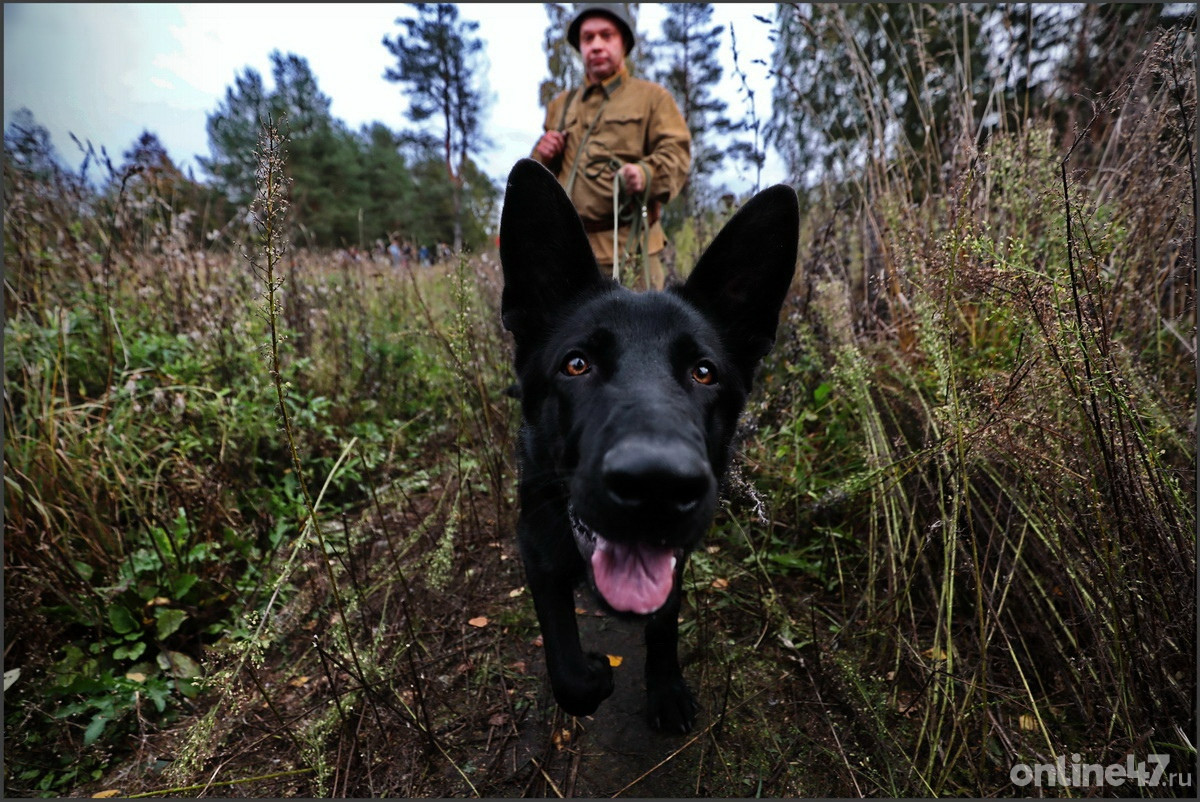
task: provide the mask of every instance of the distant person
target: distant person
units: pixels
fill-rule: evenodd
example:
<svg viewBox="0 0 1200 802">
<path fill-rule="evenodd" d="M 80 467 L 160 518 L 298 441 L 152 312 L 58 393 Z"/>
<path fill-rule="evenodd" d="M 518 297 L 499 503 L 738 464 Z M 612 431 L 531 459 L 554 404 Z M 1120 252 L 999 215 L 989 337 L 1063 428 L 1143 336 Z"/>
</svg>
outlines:
<svg viewBox="0 0 1200 802">
<path fill-rule="evenodd" d="M 393 267 L 399 268 L 404 265 L 403 253 L 399 241 L 398 237 L 392 237 L 389 245 L 387 249 Z"/>
<path fill-rule="evenodd" d="M 568 26 L 565 38 L 584 60 L 586 85 L 560 93 L 547 106 L 542 135 L 531 155 L 556 175 L 580 214 L 599 265 L 609 275 L 613 275 L 614 257 L 620 258 L 620 272 L 644 258 L 646 272 L 635 275 L 635 287 L 661 289 L 665 280 L 661 257 L 666 241 L 660 221 L 662 204 L 677 196 L 686 182 L 691 163 L 691 135 L 673 96 L 661 85 L 629 76 L 624 59 L 636 44 L 633 29 L 621 4 L 595 4 L 582 7 Z M 614 180 L 617 175 L 618 222 L 614 255 Z"/>
</svg>

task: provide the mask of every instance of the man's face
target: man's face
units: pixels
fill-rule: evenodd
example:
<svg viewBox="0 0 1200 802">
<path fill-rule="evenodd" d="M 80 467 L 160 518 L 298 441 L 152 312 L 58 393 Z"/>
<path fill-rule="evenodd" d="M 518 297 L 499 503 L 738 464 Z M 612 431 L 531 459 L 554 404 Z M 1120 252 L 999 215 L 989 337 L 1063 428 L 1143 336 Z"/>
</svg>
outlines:
<svg viewBox="0 0 1200 802">
<path fill-rule="evenodd" d="M 608 17 L 601 15 L 595 15 L 585 19 L 581 24 L 579 34 L 579 48 L 584 61 L 585 73 L 589 81 L 594 83 L 605 80 L 615 74 L 622 67 L 624 59 L 624 43 L 620 28 Z"/>
</svg>

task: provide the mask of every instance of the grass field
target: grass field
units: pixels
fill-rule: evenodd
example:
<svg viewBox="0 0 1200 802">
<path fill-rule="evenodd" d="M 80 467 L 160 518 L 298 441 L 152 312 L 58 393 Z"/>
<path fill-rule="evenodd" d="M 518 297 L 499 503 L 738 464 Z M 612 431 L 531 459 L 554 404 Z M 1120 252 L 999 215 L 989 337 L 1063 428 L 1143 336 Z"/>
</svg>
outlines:
<svg viewBox="0 0 1200 802">
<path fill-rule="evenodd" d="M 706 709 L 695 737 L 666 742 L 616 730 L 612 711 L 578 722 L 558 713 L 549 695 L 514 540 L 516 403 L 509 397 L 511 342 L 499 323 L 500 266 L 493 252 L 409 271 L 291 247 L 279 192 L 264 181 L 255 226 L 225 228 L 200 249 L 185 236 L 188 213 L 134 187 L 81 213 L 77 187 L 5 170 L 5 786 L 9 795 L 394 796 L 646 795 L 705 796 L 1191 796 L 1196 734 L 1196 458 L 1195 80 L 1189 68 L 1170 81 L 1172 51 L 1160 46 L 1103 111 L 1121 123 L 1063 138 L 1039 123 L 976 143 L 968 131 L 943 166 L 945 191 L 916 189 L 926 154 L 912 153 L 865 166 L 860 179 L 807 197 L 799 269 L 779 336 L 743 421 L 738 457 L 714 530 L 689 570 L 681 649 Z M 1160 782 L 1096 782 L 1083 765 L 1165 767 Z M 1021 783 L 1056 760 L 1084 780 L 1053 785 Z M 283 168 L 266 141 L 265 178 Z"/>
</svg>

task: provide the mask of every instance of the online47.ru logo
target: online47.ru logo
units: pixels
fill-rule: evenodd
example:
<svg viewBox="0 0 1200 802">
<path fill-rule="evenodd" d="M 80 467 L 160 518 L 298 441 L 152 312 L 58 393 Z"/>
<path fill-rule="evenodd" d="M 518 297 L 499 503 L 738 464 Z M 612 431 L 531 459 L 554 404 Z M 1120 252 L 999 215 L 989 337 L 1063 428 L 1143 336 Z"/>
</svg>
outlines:
<svg viewBox="0 0 1200 802">
<path fill-rule="evenodd" d="M 1144 760 L 1136 760 L 1133 755 L 1128 755 L 1125 762 L 1105 765 L 1082 762 L 1081 756 L 1077 753 L 1070 756 L 1070 763 L 1065 755 L 1060 755 L 1054 763 L 1036 764 L 1015 764 L 1010 771 L 1010 779 L 1015 785 L 1023 787 L 1031 784 L 1041 787 L 1085 787 L 1122 786 L 1127 782 L 1143 787 L 1192 787 L 1191 773 L 1167 772 L 1171 756 L 1162 754 L 1151 754 Z"/>
</svg>

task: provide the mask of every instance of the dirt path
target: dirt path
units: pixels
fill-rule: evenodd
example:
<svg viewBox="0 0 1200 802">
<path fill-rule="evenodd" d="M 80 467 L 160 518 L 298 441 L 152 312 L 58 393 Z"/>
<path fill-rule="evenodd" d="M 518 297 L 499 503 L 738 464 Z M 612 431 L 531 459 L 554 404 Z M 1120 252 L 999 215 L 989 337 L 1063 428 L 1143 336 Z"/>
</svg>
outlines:
<svg viewBox="0 0 1200 802">
<path fill-rule="evenodd" d="M 513 542 L 486 531 L 469 536 L 458 580 L 440 588 L 375 581 L 393 565 L 376 541 L 348 565 L 364 573 L 345 587 L 363 601 L 363 620 L 381 625 L 357 644 L 360 656 L 386 671 L 381 682 L 364 682 L 324 624 L 331 613 L 326 574 L 315 567 L 295 579 L 301 588 L 277 616 L 279 628 L 263 664 L 245 670 L 228 696 L 219 685 L 165 732 L 143 739 L 101 778 L 74 789 L 75 796 L 118 789 L 122 794 L 160 792 L 174 784 L 195 787 L 197 796 L 306 797 L 672 798 L 806 795 L 808 759 L 797 750 L 828 754 L 824 707 L 798 679 L 794 662 L 771 648 L 761 616 L 748 615 L 728 589 L 693 591 L 684 606 L 685 633 L 680 642 L 684 674 L 703 706 L 694 730 L 686 735 L 659 735 L 646 721 L 643 624 L 601 614 L 589 591 L 577 592 L 578 621 L 585 649 L 622 658 L 614 670 L 615 692 L 593 715 L 578 720 L 560 711 L 551 693 L 530 599 L 520 591 L 523 575 Z M 203 758 L 191 775 L 167 778 L 159 769 L 193 753 Z M 418 626 L 419 649 L 407 649 L 411 636 L 399 612 L 410 607 Z M 209 705 L 219 705 L 219 715 L 205 725 Z M 198 746 L 193 735 L 202 723 L 207 734 Z M 434 740 L 422 736 L 423 722 L 429 720 Z M 759 589 L 746 586 L 742 599 L 752 599 Z M 425 519 L 424 506 L 407 523 Z M 413 692 L 419 686 L 424 695 L 421 708 Z M 469 622 L 486 613 L 483 626 Z"/>
<path fill-rule="evenodd" d="M 684 737 L 657 734 L 647 723 L 645 703 L 643 625 L 600 614 L 586 592 L 577 592 L 581 638 L 586 649 L 620 657 L 622 663 L 614 669 L 615 691 L 593 716 L 577 719 L 562 714 L 555 704 L 545 677 L 545 668 L 540 651 L 532 656 L 531 671 L 543 682 L 536 706 L 524 723 L 521 738 L 511 746 L 508 764 L 518 766 L 510 787 L 498 790 L 502 796 L 631 797 L 670 797 L 693 796 L 701 752 L 702 732 L 708 721 L 703 712 L 695 730 Z"/>
</svg>

